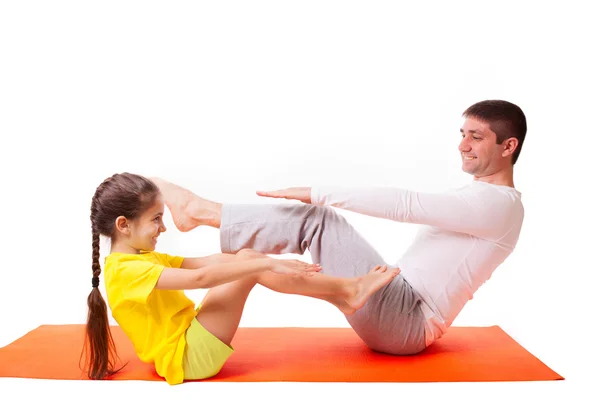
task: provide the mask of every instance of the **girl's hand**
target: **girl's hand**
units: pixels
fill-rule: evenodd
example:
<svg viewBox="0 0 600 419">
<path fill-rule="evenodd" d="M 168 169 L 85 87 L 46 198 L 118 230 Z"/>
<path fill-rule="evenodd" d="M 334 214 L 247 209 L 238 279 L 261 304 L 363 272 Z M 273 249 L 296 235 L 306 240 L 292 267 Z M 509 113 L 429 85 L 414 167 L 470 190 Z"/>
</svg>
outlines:
<svg viewBox="0 0 600 419">
<path fill-rule="evenodd" d="M 291 259 L 272 259 L 272 262 L 270 270 L 275 273 L 282 274 L 297 276 L 311 276 L 318 272 L 322 269 L 319 264 L 309 264 L 302 261 Z"/>
</svg>

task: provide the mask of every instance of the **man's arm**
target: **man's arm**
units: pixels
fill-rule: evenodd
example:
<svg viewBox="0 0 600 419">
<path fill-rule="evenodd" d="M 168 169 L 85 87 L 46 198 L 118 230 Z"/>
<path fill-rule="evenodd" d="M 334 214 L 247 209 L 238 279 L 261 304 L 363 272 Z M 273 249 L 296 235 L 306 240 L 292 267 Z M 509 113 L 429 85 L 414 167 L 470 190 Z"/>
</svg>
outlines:
<svg viewBox="0 0 600 419">
<path fill-rule="evenodd" d="M 509 216 L 506 211 L 506 201 L 498 194 L 482 190 L 481 193 L 458 190 L 440 193 L 427 193 L 398 188 L 383 187 L 377 188 L 324 187 L 314 188 L 293 188 L 270 192 L 260 192 L 259 195 L 277 198 L 293 199 L 321 206 L 331 206 L 370 216 L 401 222 L 429 225 L 488 239 L 496 239 L 503 234 Z"/>
</svg>

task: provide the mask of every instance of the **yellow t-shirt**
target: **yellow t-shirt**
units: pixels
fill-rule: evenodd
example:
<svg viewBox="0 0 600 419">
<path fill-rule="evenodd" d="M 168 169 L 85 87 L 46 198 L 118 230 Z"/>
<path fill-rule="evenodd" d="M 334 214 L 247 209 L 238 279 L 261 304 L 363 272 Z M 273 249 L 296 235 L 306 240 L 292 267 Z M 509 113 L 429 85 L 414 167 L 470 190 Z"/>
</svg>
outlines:
<svg viewBox="0 0 600 419">
<path fill-rule="evenodd" d="M 155 252 L 146 252 L 138 254 L 110 253 L 105 259 L 104 278 L 108 303 L 114 318 L 133 344 L 136 353 L 143 362 L 154 363 L 156 371 L 170 384 L 178 384 L 183 382 L 183 372 L 182 361 L 186 342 L 185 333 L 196 313 L 194 303 L 181 290 L 160 290 L 154 288 L 162 271 L 166 267 L 180 268 L 184 258 Z"/>
</svg>

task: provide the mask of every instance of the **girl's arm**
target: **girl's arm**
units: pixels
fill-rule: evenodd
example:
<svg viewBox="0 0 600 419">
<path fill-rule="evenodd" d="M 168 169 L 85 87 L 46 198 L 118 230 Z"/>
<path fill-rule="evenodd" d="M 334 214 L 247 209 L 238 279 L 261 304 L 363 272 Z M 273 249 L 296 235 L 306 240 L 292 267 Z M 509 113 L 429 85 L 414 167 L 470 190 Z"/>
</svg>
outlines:
<svg viewBox="0 0 600 419">
<path fill-rule="evenodd" d="M 218 264 L 227 263 L 231 262 L 235 260 L 235 255 L 220 253 L 202 257 L 196 257 L 184 258 L 180 268 L 185 269 L 195 269 L 205 267 L 211 265 Z"/>
<path fill-rule="evenodd" d="M 296 260 L 290 260 L 276 259 L 267 257 L 234 262 L 208 265 L 197 269 L 164 268 L 159 278 L 155 287 L 156 289 L 171 290 L 180 290 L 204 288 L 211 288 L 223 284 L 245 278 L 249 275 L 256 274 L 266 271 L 295 276 L 311 275 L 315 272 L 318 272 L 321 268 L 315 265 Z"/>
</svg>

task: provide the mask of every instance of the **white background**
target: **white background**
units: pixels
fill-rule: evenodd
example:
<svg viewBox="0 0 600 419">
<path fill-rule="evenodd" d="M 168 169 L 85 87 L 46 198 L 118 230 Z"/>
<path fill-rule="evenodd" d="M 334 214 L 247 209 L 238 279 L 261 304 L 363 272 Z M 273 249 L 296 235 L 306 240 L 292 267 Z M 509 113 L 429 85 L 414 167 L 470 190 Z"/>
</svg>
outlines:
<svg viewBox="0 0 600 419">
<path fill-rule="evenodd" d="M 598 203 L 598 28 L 590 3 L 484 2 L 356 2 L 310 1 L 194 2 L 36 1 L 0 2 L 0 102 L 1 180 L 0 347 L 8 344 L 41 324 L 85 323 L 91 273 L 90 198 L 105 177 L 124 171 L 163 177 L 219 202 L 266 202 L 255 190 L 321 184 L 390 186 L 435 191 L 464 184 L 472 179 L 460 170 L 459 144 L 462 111 L 477 100 L 509 99 L 524 109 L 530 127 L 515 172 L 515 185 L 523 194 L 525 221 L 518 247 L 456 319 L 455 325 L 499 325 L 523 346 L 564 377 L 566 381 L 525 383 L 333 384 L 289 383 L 191 383 L 180 386 L 143 382 L 72 382 L 0 379 L 0 417 L 10 411 L 95 416 L 129 414 L 237 416 L 250 413 L 279 417 L 327 416 L 458 417 L 521 417 L 553 413 L 591 418 L 599 412 L 593 398 L 598 393 L 597 322 Z M 249 298 L 241 326 L 347 326 L 343 316 L 324 302 L 256 288 Z M 391 264 L 412 241 L 416 227 L 344 213 Z M 218 231 L 207 227 L 180 234 L 166 215 L 167 230 L 156 250 L 189 257 L 219 252 Z M 205 291 L 189 292 L 198 301 Z"/>
</svg>

